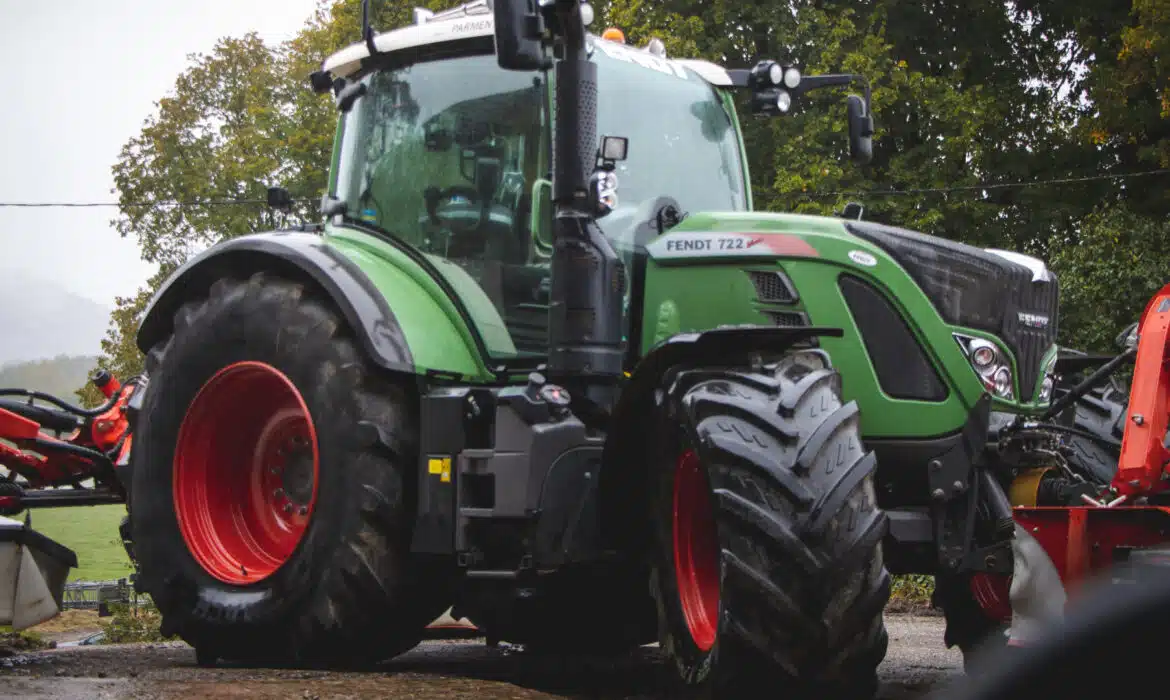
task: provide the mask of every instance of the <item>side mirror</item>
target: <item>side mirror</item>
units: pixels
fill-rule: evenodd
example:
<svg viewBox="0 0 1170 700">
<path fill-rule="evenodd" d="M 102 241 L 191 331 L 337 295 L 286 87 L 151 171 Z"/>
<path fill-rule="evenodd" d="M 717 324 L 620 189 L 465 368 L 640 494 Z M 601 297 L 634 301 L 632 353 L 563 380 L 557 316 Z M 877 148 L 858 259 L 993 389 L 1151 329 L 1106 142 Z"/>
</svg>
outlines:
<svg viewBox="0 0 1170 700">
<path fill-rule="evenodd" d="M 847 96 L 847 112 L 848 116 L 850 156 L 856 163 L 867 164 L 872 160 L 872 137 L 874 130 L 873 119 L 863 98 L 854 94 Z"/>
<path fill-rule="evenodd" d="M 275 210 L 288 213 L 291 210 L 293 202 L 290 194 L 286 188 L 277 186 L 267 188 L 267 206 Z"/>
<path fill-rule="evenodd" d="M 541 39 L 542 33 L 541 18 L 537 5 L 537 0 L 495 0 L 493 5 L 495 40 L 498 65 L 505 70 L 532 71 L 548 68 L 549 64 L 544 54 Z"/>
<path fill-rule="evenodd" d="M 1138 341 L 1138 322 L 1134 322 L 1128 326 L 1116 337 L 1115 342 L 1118 347 L 1123 351 L 1136 348 Z"/>
</svg>

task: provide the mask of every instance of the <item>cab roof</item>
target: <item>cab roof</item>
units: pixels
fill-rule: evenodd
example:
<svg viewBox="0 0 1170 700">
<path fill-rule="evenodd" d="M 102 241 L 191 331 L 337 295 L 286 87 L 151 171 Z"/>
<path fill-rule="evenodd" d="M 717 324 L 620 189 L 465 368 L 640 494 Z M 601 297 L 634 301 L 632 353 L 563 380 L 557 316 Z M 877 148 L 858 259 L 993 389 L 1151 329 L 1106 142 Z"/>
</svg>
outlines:
<svg viewBox="0 0 1170 700">
<path fill-rule="evenodd" d="M 374 45 L 379 53 L 391 53 L 426 45 L 494 36 L 494 17 L 485 0 L 477 0 L 446 11 L 435 14 L 419 9 L 415 10 L 415 24 L 379 34 L 374 37 Z M 600 46 L 607 55 L 658 70 L 679 68 L 690 71 L 709 83 L 721 87 L 730 87 L 734 84 L 726 69 L 716 64 L 700 60 L 686 60 L 663 58 L 647 51 L 589 35 L 593 46 Z M 371 55 L 364 40 L 340 50 L 322 62 L 322 70 L 336 77 L 346 78 L 361 70 L 362 61 Z"/>
</svg>

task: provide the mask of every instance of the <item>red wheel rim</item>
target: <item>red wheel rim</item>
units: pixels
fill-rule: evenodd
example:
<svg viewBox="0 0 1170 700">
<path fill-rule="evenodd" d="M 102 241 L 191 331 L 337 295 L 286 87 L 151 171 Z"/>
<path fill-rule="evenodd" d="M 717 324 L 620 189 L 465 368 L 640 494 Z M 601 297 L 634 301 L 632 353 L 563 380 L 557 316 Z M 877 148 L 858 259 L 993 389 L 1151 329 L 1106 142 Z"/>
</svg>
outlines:
<svg viewBox="0 0 1170 700">
<path fill-rule="evenodd" d="M 291 380 L 272 366 L 258 362 L 240 362 L 221 369 L 198 392 L 181 423 L 173 466 L 173 497 L 179 528 L 192 556 L 208 574 L 230 585 L 254 584 L 271 575 L 290 558 L 303 536 L 311 518 L 317 494 L 319 455 L 315 429 L 305 402 Z"/>
<path fill-rule="evenodd" d="M 975 573 L 970 580 L 970 588 L 976 602 L 987 616 L 999 622 L 1010 622 L 1012 617 L 1012 610 L 1010 602 L 1010 588 L 1011 580 L 1010 576 L 981 573 Z"/>
<path fill-rule="evenodd" d="M 687 450 L 679 458 L 675 471 L 673 533 L 675 571 L 682 612 L 693 642 L 702 651 L 709 651 L 715 644 L 720 604 L 720 555 L 709 489 L 701 463 L 693 450 Z"/>
</svg>

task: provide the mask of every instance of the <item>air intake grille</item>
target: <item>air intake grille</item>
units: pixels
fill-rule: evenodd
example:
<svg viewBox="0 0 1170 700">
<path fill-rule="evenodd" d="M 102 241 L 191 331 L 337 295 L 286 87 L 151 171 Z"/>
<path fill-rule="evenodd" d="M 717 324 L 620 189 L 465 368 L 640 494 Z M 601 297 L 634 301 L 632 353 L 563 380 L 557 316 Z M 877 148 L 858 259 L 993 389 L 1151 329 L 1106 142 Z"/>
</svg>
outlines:
<svg viewBox="0 0 1170 700">
<path fill-rule="evenodd" d="M 791 304 L 798 300 L 798 296 L 794 286 L 783 272 L 775 271 L 747 271 L 756 290 L 758 300 L 762 302 Z"/>
<path fill-rule="evenodd" d="M 839 281 L 840 288 L 860 333 L 882 390 L 892 398 L 909 400 L 942 401 L 946 399 L 948 390 L 899 312 L 873 287 L 860 279 L 843 274 Z"/>
<path fill-rule="evenodd" d="M 809 325 L 808 319 L 805 314 L 798 312 L 776 311 L 768 311 L 764 312 L 772 319 L 774 325 L 781 327 L 803 327 Z"/>
</svg>

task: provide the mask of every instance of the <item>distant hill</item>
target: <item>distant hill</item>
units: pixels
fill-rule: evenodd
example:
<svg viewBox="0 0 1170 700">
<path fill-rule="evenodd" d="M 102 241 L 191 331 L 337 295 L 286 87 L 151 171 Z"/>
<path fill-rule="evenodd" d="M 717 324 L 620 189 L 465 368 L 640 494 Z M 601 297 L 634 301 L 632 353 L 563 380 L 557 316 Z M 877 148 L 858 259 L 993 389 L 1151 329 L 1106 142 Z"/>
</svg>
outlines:
<svg viewBox="0 0 1170 700">
<path fill-rule="evenodd" d="M 61 356 L 56 358 L 13 364 L 0 367 L 0 388 L 17 388 L 34 390 L 52 394 L 72 403 L 78 403 L 74 392 L 83 386 L 97 365 L 97 356 Z"/>
<path fill-rule="evenodd" d="M 62 356 L 91 356 L 100 353 L 100 343 L 108 326 L 111 309 L 92 300 L 79 296 L 50 280 L 36 278 L 26 273 L 4 270 L 0 275 L 0 368 L 13 363 Z"/>
</svg>

